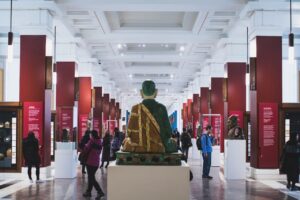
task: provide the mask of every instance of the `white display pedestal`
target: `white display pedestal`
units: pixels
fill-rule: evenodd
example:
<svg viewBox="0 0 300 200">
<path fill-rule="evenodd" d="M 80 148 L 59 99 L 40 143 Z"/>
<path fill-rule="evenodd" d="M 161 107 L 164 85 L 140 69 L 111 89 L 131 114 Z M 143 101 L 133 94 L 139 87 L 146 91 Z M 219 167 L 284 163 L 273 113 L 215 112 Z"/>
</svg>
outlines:
<svg viewBox="0 0 300 200">
<path fill-rule="evenodd" d="M 77 165 L 77 151 L 75 148 L 75 143 L 71 142 L 67 143 L 57 142 L 56 145 L 57 149 L 55 151 L 55 162 L 54 166 L 55 170 L 55 178 L 75 178 L 77 175 L 76 171 Z"/>
<path fill-rule="evenodd" d="M 213 151 L 212 151 L 211 166 L 214 167 L 219 167 L 220 165 L 220 158 L 221 160 L 220 153 L 220 146 L 212 146 Z"/>
<path fill-rule="evenodd" d="M 189 167 L 186 163 L 182 161 L 182 166 L 144 166 L 116 165 L 114 162 L 108 166 L 107 189 L 108 200 L 118 200 L 122 199 L 127 200 L 166 200 L 170 199 L 175 200 L 189 200 L 190 187 L 189 178 Z"/>
<path fill-rule="evenodd" d="M 224 166 L 224 175 L 226 179 L 246 179 L 246 141 L 244 140 L 225 140 L 225 146 L 224 153 L 225 151 Z"/>
</svg>

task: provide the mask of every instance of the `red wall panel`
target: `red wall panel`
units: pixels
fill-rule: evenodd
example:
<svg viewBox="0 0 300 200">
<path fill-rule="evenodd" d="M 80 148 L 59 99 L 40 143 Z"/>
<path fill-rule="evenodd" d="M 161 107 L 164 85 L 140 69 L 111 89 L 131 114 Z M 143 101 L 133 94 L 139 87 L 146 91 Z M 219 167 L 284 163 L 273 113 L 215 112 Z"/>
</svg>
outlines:
<svg viewBox="0 0 300 200">
<path fill-rule="evenodd" d="M 92 98 L 91 89 L 91 77 L 79 77 L 79 90 L 78 109 L 78 140 L 80 141 L 87 127 L 86 124 L 88 118 L 91 111 L 91 96 Z"/>
<path fill-rule="evenodd" d="M 200 101 L 199 94 L 193 94 L 193 110 L 192 108 L 193 114 L 193 131 L 195 139 L 197 135 L 197 127 L 198 129 L 197 125 L 199 124 L 200 110 Z"/>
<path fill-rule="evenodd" d="M 25 35 L 27 36 L 20 35 L 20 42 L 21 43 L 20 50 L 20 102 L 30 101 L 34 102 L 35 101 L 44 101 L 45 95 L 45 90 L 46 70 L 45 66 L 46 50 L 46 36 L 33 36 Z"/>
<path fill-rule="evenodd" d="M 103 101 L 102 97 L 103 99 L 102 94 L 102 87 L 94 87 L 95 91 L 95 104 L 94 113 L 94 117 L 101 117 L 102 113 L 102 101 Z"/>
<path fill-rule="evenodd" d="M 91 77 L 80 77 L 79 80 L 79 95 L 78 108 L 78 112 L 81 114 L 89 114 L 91 110 Z"/>
<path fill-rule="evenodd" d="M 212 78 L 211 81 L 211 110 L 212 114 L 220 114 L 221 116 L 220 135 L 220 148 L 221 152 L 224 152 L 224 117 L 224 111 L 223 92 L 223 78 Z"/>
<path fill-rule="evenodd" d="M 109 110 L 110 115 L 110 119 L 113 120 L 117 119 L 116 118 L 116 110 L 115 103 L 115 99 L 111 99 L 110 104 L 109 102 L 109 106 L 110 112 Z"/>
<path fill-rule="evenodd" d="M 203 114 L 207 114 L 209 113 L 208 100 L 209 88 L 205 87 L 204 88 L 200 88 L 200 113 Z"/>
<path fill-rule="evenodd" d="M 57 75 L 56 96 L 56 106 L 68 106 L 73 107 L 74 105 L 74 101 L 75 83 L 74 85 L 75 79 L 75 73 L 76 63 L 74 62 L 57 62 L 56 67 Z"/>
<path fill-rule="evenodd" d="M 192 99 L 188 99 L 187 104 L 187 114 L 188 122 L 191 123 L 192 123 L 192 106 L 193 100 Z"/>
<path fill-rule="evenodd" d="M 245 82 L 246 68 L 246 64 L 244 63 L 227 63 L 227 69 L 228 79 L 227 86 L 228 106 L 229 112 L 232 111 L 238 110 L 243 111 L 245 111 L 246 105 L 246 86 Z"/>
<path fill-rule="evenodd" d="M 105 129 L 108 129 L 108 124 L 106 124 L 106 121 L 109 120 L 109 94 L 104 94 L 103 97 L 103 127 L 105 127 Z"/>
</svg>

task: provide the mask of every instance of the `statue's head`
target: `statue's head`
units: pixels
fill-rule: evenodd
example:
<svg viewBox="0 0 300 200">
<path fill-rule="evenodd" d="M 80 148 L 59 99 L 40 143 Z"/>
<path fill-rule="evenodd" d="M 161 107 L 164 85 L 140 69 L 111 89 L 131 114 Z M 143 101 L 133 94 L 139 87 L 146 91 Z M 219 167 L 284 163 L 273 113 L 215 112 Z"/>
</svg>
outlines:
<svg viewBox="0 0 300 200">
<path fill-rule="evenodd" d="M 151 80 L 148 80 L 144 81 L 142 85 L 142 89 L 140 91 L 141 95 L 143 99 L 152 99 L 156 98 L 157 94 L 157 90 L 155 86 L 155 83 Z"/>
<path fill-rule="evenodd" d="M 227 125 L 229 129 L 235 127 L 237 124 L 238 120 L 237 116 L 233 115 L 229 116 L 227 123 Z"/>
</svg>

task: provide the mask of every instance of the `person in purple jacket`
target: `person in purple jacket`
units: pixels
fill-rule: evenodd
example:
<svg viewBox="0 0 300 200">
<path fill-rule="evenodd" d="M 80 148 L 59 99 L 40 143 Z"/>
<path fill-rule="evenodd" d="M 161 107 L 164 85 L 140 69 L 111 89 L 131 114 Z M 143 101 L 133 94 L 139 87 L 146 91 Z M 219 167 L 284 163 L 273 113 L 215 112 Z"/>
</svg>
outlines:
<svg viewBox="0 0 300 200">
<path fill-rule="evenodd" d="M 98 131 L 93 130 L 90 134 L 90 139 L 84 148 L 84 151 L 89 152 L 86 164 L 88 176 L 88 187 L 86 191 L 83 195 L 85 197 L 91 197 L 91 191 L 94 186 L 97 191 L 97 195 L 96 200 L 98 199 L 100 200 L 104 195 L 104 193 L 96 180 L 95 175 L 97 170 L 99 166 L 100 159 L 100 155 L 102 147 L 101 139 L 98 135 Z"/>
</svg>

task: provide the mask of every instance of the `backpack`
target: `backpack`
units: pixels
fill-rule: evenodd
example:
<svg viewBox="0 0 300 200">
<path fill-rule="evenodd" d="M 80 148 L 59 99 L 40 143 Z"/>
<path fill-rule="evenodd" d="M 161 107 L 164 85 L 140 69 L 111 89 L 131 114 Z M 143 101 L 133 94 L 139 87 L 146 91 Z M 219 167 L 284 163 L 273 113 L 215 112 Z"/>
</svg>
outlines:
<svg viewBox="0 0 300 200">
<path fill-rule="evenodd" d="M 197 138 L 196 143 L 198 150 L 201 150 L 202 152 L 202 145 L 201 140 L 201 136 Z M 207 135 L 205 135 L 206 139 L 206 143 L 208 143 L 208 139 Z"/>
</svg>

